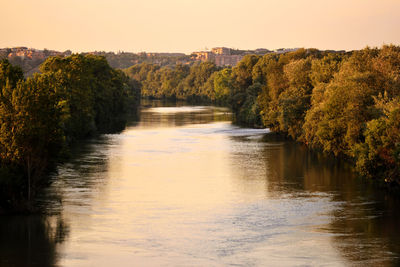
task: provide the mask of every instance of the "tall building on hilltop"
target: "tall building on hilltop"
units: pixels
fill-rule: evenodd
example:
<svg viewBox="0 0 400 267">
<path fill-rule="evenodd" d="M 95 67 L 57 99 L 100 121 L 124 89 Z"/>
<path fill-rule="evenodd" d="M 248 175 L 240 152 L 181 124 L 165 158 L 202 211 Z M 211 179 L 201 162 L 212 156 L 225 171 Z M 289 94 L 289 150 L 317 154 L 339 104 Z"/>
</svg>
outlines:
<svg viewBox="0 0 400 267">
<path fill-rule="evenodd" d="M 207 51 L 193 52 L 194 57 L 195 60 L 204 61 L 209 61 L 213 62 L 218 66 L 235 66 L 243 57 L 243 55 L 233 55 L 231 54 L 231 50 L 230 48 L 222 47 L 215 47 L 217 48 L 212 48 L 212 50 L 211 51 Z"/>
<path fill-rule="evenodd" d="M 212 48 L 211 52 L 214 54 L 219 55 L 231 55 L 231 50 L 230 48 L 222 47 L 215 47 L 217 48 Z"/>
</svg>

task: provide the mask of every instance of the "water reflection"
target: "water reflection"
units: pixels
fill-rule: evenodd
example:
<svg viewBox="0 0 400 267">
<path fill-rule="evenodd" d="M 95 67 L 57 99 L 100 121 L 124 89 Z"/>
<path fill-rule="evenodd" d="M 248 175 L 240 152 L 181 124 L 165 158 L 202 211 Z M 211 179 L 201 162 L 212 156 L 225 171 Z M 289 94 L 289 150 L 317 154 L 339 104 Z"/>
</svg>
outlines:
<svg viewBox="0 0 400 267">
<path fill-rule="evenodd" d="M 232 115 L 229 109 L 221 107 L 199 106 L 188 106 L 183 102 L 178 102 L 174 103 L 157 100 L 153 101 L 144 100 L 142 111 L 140 114 L 140 127 L 152 127 L 157 128 L 181 126 L 192 124 L 206 124 L 212 122 L 231 121 Z"/>
<path fill-rule="evenodd" d="M 352 265 L 389 266 L 399 265 L 400 241 L 397 231 L 400 219 L 396 212 L 400 204 L 398 200 L 389 197 L 355 175 L 348 164 L 308 150 L 303 146 L 286 140 L 263 129 L 246 129 L 230 124 L 230 113 L 224 108 L 202 106 L 190 107 L 184 104 L 165 105 L 159 102 L 148 102 L 141 113 L 140 122 L 132 124 L 120 134 L 103 136 L 77 147 L 72 160 L 60 166 L 53 183 L 42 200 L 49 216 L 39 217 L 6 217 L 0 223 L 0 266 L 38 265 L 79 266 L 275 266 L 313 266 L 317 265 L 340 266 Z M 45 260 L 36 255 L 44 255 Z"/>
<path fill-rule="evenodd" d="M 2 216 L 0 220 L 0 266 L 56 266 L 63 255 L 60 249 L 69 237 L 71 225 L 71 213 L 75 214 L 74 220 L 79 217 L 75 216 L 80 213 L 86 213 L 91 205 L 94 196 L 105 191 L 108 175 L 108 161 L 110 157 L 109 151 L 119 144 L 114 135 L 106 135 L 99 138 L 87 140 L 83 143 L 77 144 L 71 149 L 71 158 L 58 167 L 58 171 L 52 177 L 52 185 L 39 195 L 37 202 L 44 214 L 27 216 Z"/>
<path fill-rule="evenodd" d="M 279 152 L 273 151 L 268 162 L 268 167 L 274 170 L 277 175 L 269 175 L 269 180 L 280 177 L 284 179 L 285 188 L 292 190 L 294 185 L 309 192 L 326 192 L 332 196 L 332 200 L 341 204 L 333 212 L 330 224 L 320 230 L 332 234 L 334 244 L 344 257 L 351 262 L 363 265 L 395 266 L 399 265 L 400 246 L 400 237 L 397 233 L 400 223 L 400 217 L 396 210 L 399 206 L 399 201 L 392 197 L 385 195 L 385 192 L 379 191 L 374 185 L 356 177 L 347 163 L 338 161 L 318 153 L 312 152 L 300 145 L 286 142 Z"/>
<path fill-rule="evenodd" d="M 70 152 L 70 158 L 64 163 L 57 168 L 57 172 L 50 179 L 52 183 L 51 187 L 44 190 L 43 194 L 37 200 L 42 209 L 48 214 L 57 214 L 63 211 L 65 213 L 66 209 L 72 209 L 77 212 L 91 206 L 93 199 L 99 195 L 105 194 L 107 189 L 107 184 L 109 180 L 109 161 L 112 156 L 112 150 L 119 146 L 120 141 L 117 134 L 109 134 L 93 139 L 86 140 L 73 146 Z"/>
<path fill-rule="evenodd" d="M 252 173 L 255 172 L 257 176 L 261 171 L 265 173 L 264 179 L 259 179 L 257 187 L 250 187 L 270 198 L 276 198 L 281 200 L 288 197 L 292 199 L 299 198 L 304 202 L 313 197 L 319 199 L 328 198 L 329 204 L 323 210 L 326 220 L 318 221 L 318 217 L 314 217 L 317 221 L 307 225 L 308 231 L 332 237 L 332 243 L 348 264 L 375 266 L 398 266 L 400 262 L 400 237 L 397 233 L 400 225 L 400 217 L 397 211 L 400 204 L 400 200 L 380 190 L 375 185 L 356 176 L 349 163 L 335 159 L 326 155 L 308 150 L 305 146 L 289 141 L 271 133 L 266 135 L 254 145 L 254 141 L 244 137 L 234 137 L 236 149 L 233 159 L 237 166 L 235 171 L 239 177 L 246 177 L 240 181 L 246 185 L 251 179 L 258 180 Z M 252 196 L 258 193 L 253 191 Z M 296 210 L 294 214 L 300 215 Z M 298 207 L 304 210 L 304 206 Z"/>
<path fill-rule="evenodd" d="M 53 216 L 49 217 L 43 216 L 2 216 L 0 222 L 0 266 L 55 266 L 59 258 L 58 247 L 65 239 L 68 234 L 69 228 L 60 216 Z"/>
</svg>

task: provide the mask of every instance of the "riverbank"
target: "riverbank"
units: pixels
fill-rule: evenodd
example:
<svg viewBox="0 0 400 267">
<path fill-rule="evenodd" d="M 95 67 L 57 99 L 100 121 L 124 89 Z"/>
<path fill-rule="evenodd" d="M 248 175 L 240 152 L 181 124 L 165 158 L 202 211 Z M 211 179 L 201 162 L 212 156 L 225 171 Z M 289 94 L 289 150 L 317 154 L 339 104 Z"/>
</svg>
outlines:
<svg viewBox="0 0 400 267">
<path fill-rule="evenodd" d="M 142 96 L 161 98 L 194 99 L 206 99 L 214 103 L 219 103 L 229 106 L 235 115 L 236 121 L 241 124 L 268 128 L 273 131 L 282 133 L 310 147 L 340 157 L 348 157 L 355 161 L 355 167 L 362 176 L 380 181 L 390 187 L 400 187 L 400 80 L 397 74 L 400 70 L 400 46 L 386 45 L 380 48 L 370 48 L 349 52 L 321 51 L 314 49 L 299 49 L 294 52 L 279 54 L 268 54 L 264 56 L 247 55 L 234 67 L 218 68 L 210 62 L 203 62 L 190 66 L 161 67 L 149 64 L 134 65 L 124 71 L 143 86 Z"/>
<path fill-rule="evenodd" d="M 48 184 L 46 180 L 53 167 L 62 160 L 73 143 L 99 134 L 116 132 L 124 129 L 128 113 L 139 105 L 140 88 L 121 71 L 111 68 L 104 57 L 92 55 L 81 55 L 75 54 L 68 57 L 49 57 L 41 66 L 41 73 L 25 79 L 21 69 L 12 65 L 6 60 L 0 61 L 0 87 L 1 91 L 0 108 L 0 122 L 2 126 L 0 130 L 0 204 L 3 210 L 14 212 L 32 212 L 36 209 L 33 204 L 37 191 Z"/>
<path fill-rule="evenodd" d="M 254 265 L 261 266 L 267 261 L 280 266 L 307 265 L 397 265 L 400 253 L 400 241 L 397 231 L 400 220 L 398 199 L 382 192 L 363 179 L 357 177 L 348 163 L 310 150 L 298 143 L 286 140 L 266 130 L 240 127 L 233 124 L 226 109 L 209 106 L 170 105 L 162 106 L 155 104 L 141 110 L 140 121 L 129 121 L 126 129 L 120 133 L 102 135 L 98 138 L 89 139 L 75 149 L 71 158 L 58 166 L 58 172 L 49 177 L 52 182 L 41 199 L 47 214 L 40 216 L 3 216 L 0 222 L 0 261 L 31 266 L 33 261 L 45 266 L 65 266 L 108 265 L 117 263 L 134 262 L 143 265 L 193 265 L 205 266 Z M 62 200 L 54 202 L 55 194 Z"/>
</svg>

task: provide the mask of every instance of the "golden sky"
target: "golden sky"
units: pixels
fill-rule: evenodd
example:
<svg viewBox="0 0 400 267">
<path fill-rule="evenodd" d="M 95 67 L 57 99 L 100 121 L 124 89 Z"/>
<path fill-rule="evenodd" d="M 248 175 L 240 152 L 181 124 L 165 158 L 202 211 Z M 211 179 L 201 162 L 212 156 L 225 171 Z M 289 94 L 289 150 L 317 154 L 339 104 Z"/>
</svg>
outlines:
<svg viewBox="0 0 400 267">
<path fill-rule="evenodd" d="M 0 47 L 26 46 L 41 49 L 45 48 L 63 51 L 69 49 L 75 52 L 89 51 L 170 52 L 190 52 L 218 46 L 224 46 L 243 49 L 265 48 L 272 49 L 284 47 L 313 47 L 321 49 L 340 49 L 349 50 L 392 43 L 400 45 L 400 0 L 35 0 L 0 0 L 1 7 L 0 26 Z"/>
</svg>

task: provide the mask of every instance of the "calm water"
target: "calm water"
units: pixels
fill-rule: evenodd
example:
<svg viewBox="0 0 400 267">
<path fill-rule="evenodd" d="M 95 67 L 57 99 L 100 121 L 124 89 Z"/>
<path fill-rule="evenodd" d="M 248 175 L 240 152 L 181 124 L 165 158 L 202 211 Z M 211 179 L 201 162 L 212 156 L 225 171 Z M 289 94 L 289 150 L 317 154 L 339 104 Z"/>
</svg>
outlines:
<svg viewBox="0 0 400 267">
<path fill-rule="evenodd" d="M 40 200 L 48 216 L 0 216 L 0 266 L 265 266 L 400 266 L 400 230 L 399 202 L 388 197 L 356 177 L 346 164 L 308 151 L 302 146 L 280 139 L 266 130 L 241 128 L 231 125 L 228 110 L 212 107 L 159 107 L 155 104 L 142 110 L 140 122 L 131 124 L 120 134 L 108 135 L 89 141 L 75 149 L 73 159 L 60 167 L 52 185 Z"/>
</svg>

